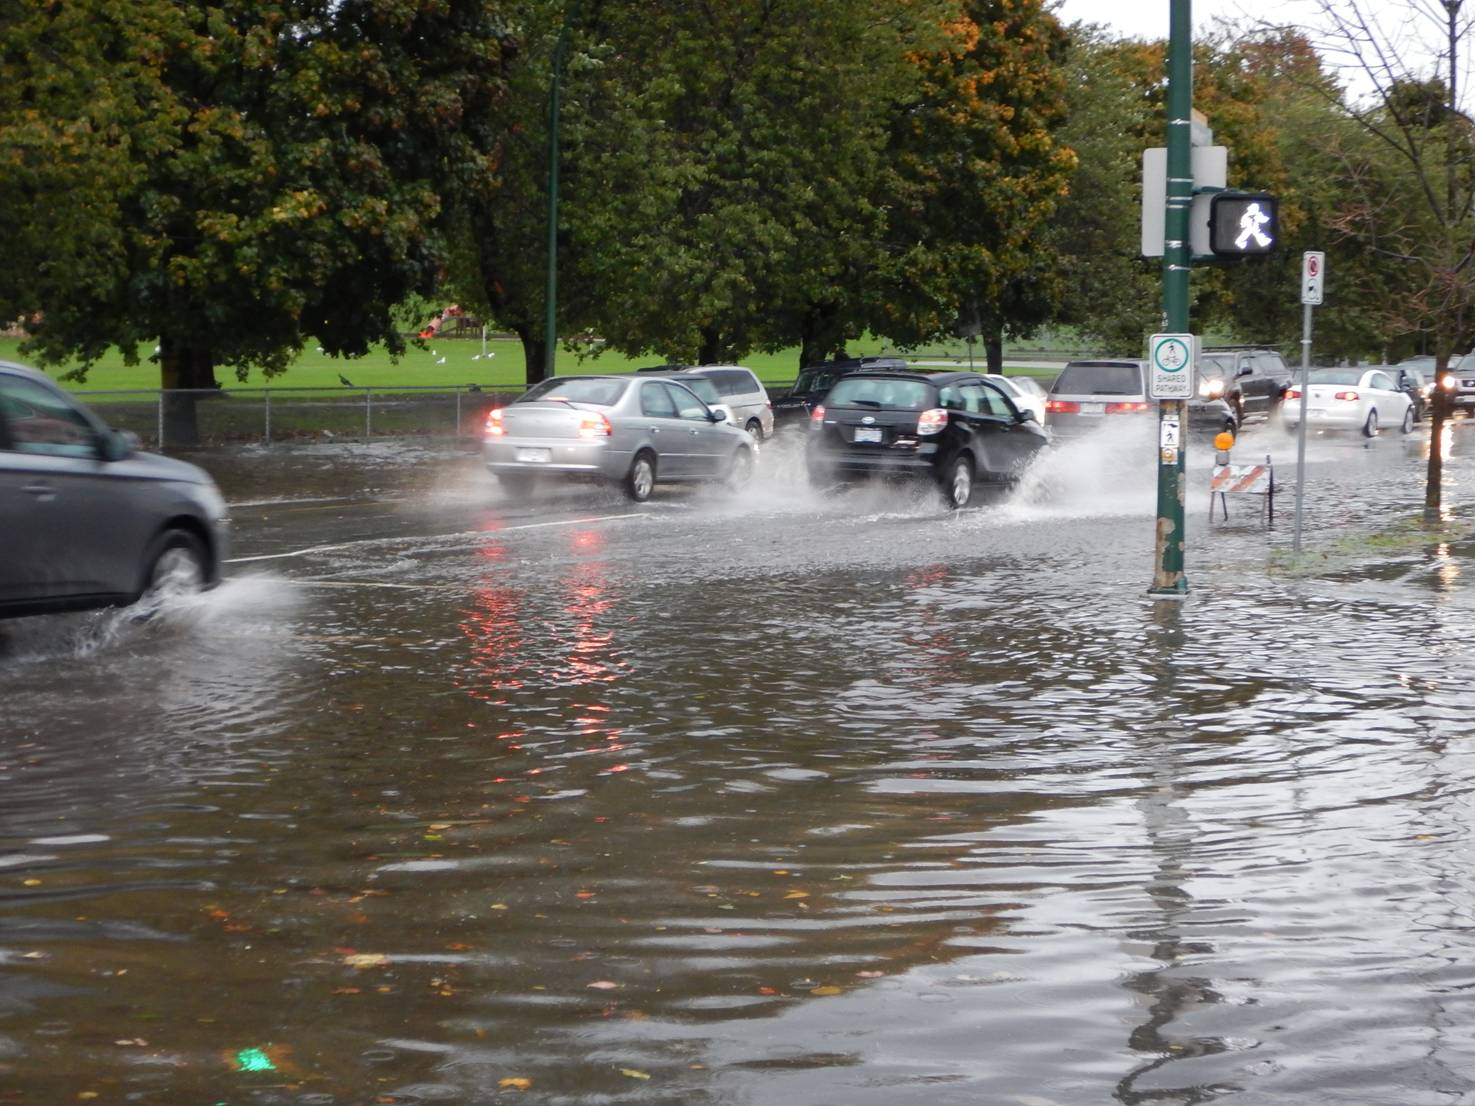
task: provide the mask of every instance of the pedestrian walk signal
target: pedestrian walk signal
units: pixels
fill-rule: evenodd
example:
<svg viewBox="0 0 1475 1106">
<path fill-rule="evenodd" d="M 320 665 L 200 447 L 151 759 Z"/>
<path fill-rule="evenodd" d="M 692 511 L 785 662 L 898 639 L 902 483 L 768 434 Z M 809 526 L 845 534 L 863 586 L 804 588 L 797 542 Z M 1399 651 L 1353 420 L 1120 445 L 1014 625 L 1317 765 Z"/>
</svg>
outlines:
<svg viewBox="0 0 1475 1106">
<path fill-rule="evenodd" d="M 1226 193 L 1214 195 L 1211 202 L 1209 235 L 1211 252 L 1218 256 L 1250 256 L 1270 253 L 1277 246 L 1278 236 L 1277 200 L 1268 194 Z"/>
</svg>

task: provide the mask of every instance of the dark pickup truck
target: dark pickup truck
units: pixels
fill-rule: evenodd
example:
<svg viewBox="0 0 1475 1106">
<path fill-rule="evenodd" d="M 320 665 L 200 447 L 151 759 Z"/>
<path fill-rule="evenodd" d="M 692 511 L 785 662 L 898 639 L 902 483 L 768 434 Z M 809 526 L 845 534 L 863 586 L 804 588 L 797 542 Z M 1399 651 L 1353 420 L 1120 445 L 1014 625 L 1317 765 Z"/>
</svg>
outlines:
<svg viewBox="0 0 1475 1106">
<path fill-rule="evenodd" d="M 803 367 L 794 385 L 788 391 L 772 401 L 775 431 L 787 426 L 805 427 L 811 411 L 842 374 L 860 371 L 905 371 L 908 366 L 903 358 L 873 356 L 829 361 Z"/>
<path fill-rule="evenodd" d="M 1292 372 L 1278 352 L 1266 349 L 1215 348 L 1203 350 L 1198 361 L 1200 397 L 1207 399 L 1223 399 L 1234 413 L 1237 424 L 1241 425 L 1249 418 L 1271 418 L 1278 410 L 1286 390 L 1292 383 Z"/>
</svg>

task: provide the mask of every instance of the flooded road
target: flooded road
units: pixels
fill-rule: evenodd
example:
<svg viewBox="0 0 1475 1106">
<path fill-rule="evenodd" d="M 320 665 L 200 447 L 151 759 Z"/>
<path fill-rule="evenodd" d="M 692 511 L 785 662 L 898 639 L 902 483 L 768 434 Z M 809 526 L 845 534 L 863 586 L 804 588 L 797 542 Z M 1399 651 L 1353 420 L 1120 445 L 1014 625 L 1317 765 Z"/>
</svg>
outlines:
<svg viewBox="0 0 1475 1106">
<path fill-rule="evenodd" d="M 766 447 L 762 477 L 739 497 L 664 489 L 643 506 L 584 489 L 509 504 L 470 456 L 403 447 L 331 447 L 203 458 L 234 504 L 236 561 L 223 588 L 140 626 L 117 614 L 22 620 L 0 631 L 0 1104 L 666 1104 L 890 1106 L 1475 1102 L 1471 709 L 1474 546 L 1383 533 L 1422 503 L 1423 436 L 1312 442 L 1305 566 L 1289 560 L 1294 442 L 1266 429 L 1244 435 L 1236 462 L 1274 455 L 1283 486 L 1274 531 L 1238 501 L 1228 524 L 1209 525 L 1205 448 L 1191 456 L 1187 600 L 1150 602 L 1154 472 L 1095 445 L 1062 448 L 1022 490 L 949 518 L 930 494 L 893 488 L 810 493 L 784 447 Z M 1453 432 L 1446 496 L 1456 524 L 1475 519 L 1475 428 Z"/>
</svg>

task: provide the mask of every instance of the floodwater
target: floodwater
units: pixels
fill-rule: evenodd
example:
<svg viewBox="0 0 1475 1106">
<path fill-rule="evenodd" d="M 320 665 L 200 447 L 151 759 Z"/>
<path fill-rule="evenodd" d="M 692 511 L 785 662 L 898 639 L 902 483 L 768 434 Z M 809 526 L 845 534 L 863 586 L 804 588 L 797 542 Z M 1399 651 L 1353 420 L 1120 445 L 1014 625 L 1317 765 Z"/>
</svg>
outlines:
<svg viewBox="0 0 1475 1106">
<path fill-rule="evenodd" d="M 140 625 L 116 614 L 16 621 L 0 635 L 0 1104 L 665 1104 L 847 1106 L 1352 1103 L 1397 1106 L 1475 1102 L 1472 660 L 1472 541 L 1371 537 L 1417 511 L 1423 483 L 1423 436 L 1312 442 L 1304 564 L 1289 560 L 1294 444 L 1267 429 L 1243 437 L 1235 461 L 1273 454 L 1281 483 L 1273 531 L 1244 503 L 1211 525 L 1203 447 L 1190 458 L 1188 599 L 1151 602 L 1153 472 L 1093 443 L 1061 449 L 1023 489 L 952 518 L 915 489 L 810 493 L 785 448 L 768 447 L 760 480 L 740 496 L 664 489 L 646 506 L 579 489 L 511 505 L 469 456 L 389 445 L 204 456 L 234 504 L 236 560 L 225 586 Z M 1455 430 L 1446 493 L 1455 530 L 1475 515 L 1475 429 Z"/>
</svg>

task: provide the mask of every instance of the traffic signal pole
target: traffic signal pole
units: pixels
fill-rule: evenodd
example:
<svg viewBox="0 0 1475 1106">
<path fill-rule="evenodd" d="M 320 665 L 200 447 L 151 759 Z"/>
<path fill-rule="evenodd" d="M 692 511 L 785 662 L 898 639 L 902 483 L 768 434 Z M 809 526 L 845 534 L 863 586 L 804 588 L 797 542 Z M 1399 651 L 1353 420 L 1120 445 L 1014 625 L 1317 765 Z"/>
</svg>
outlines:
<svg viewBox="0 0 1475 1106">
<path fill-rule="evenodd" d="M 1170 31 L 1168 57 L 1168 87 L 1167 170 L 1163 262 L 1164 331 L 1171 333 L 1189 333 L 1189 280 L 1191 269 L 1190 214 L 1193 198 L 1192 155 L 1192 41 L 1191 0 L 1170 0 Z M 1186 596 L 1187 584 L 1184 572 L 1186 438 L 1187 400 L 1167 399 L 1159 401 L 1158 485 L 1154 572 L 1149 594 L 1163 599 Z M 1171 433 L 1167 423 L 1175 423 Z"/>
</svg>

